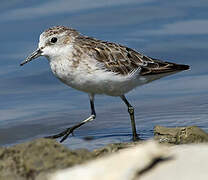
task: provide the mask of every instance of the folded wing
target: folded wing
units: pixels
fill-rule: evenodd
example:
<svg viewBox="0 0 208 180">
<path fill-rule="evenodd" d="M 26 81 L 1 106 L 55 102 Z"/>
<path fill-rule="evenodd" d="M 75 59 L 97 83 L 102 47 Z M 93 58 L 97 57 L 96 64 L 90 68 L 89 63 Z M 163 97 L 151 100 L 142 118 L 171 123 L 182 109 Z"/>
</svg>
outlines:
<svg viewBox="0 0 208 180">
<path fill-rule="evenodd" d="M 103 65 L 103 68 L 107 71 L 111 71 L 121 75 L 125 75 L 129 74 L 134 71 L 139 69 L 140 71 L 139 70 L 140 75 L 144 76 L 164 73 L 168 73 L 172 72 L 185 70 L 189 69 L 189 65 L 184 65 L 167 62 L 166 62 L 145 56 L 138 52 L 137 52 L 130 48 L 114 43 L 107 42 L 84 36 L 81 36 L 76 39 L 78 45 L 83 48 L 81 49 L 86 49 L 85 53 L 88 53 L 88 55 L 93 57 L 94 58 Z"/>
</svg>

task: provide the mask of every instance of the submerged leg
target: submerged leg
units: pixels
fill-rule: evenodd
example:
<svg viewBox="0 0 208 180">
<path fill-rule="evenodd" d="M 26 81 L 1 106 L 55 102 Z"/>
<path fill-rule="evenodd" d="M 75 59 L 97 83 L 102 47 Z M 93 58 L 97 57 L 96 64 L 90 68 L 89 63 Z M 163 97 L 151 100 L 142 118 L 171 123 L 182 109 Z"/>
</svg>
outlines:
<svg viewBox="0 0 208 180">
<path fill-rule="evenodd" d="M 68 128 L 62 132 L 51 136 L 46 137 L 46 138 L 50 138 L 55 139 L 60 137 L 64 137 L 59 141 L 62 142 L 69 136 L 69 135 L 73 133 L 73 131 L 86 123 L 91 121 L 95 119 L 96 118 L 96 114 L 94 106 L 94 95 L 92 94 L 89 95 L 90 99 L 91 115 L 86 119 L 75 125 L 69 128 Z"/>
<path fill-rule="evenodd" d="M 136 127 L 134 113 L 134 109 L 132 105 L 131 107 L 131 105 L 128 101 L 124 95 L 120 96 L 121 98 L 127 106 L 128 108 L 128 112 L 130 116 L 132 129 L 133 136 L 133 140 L 135 141 L 140 139 L 139 138 L 136 131 Z"/>
</svg>

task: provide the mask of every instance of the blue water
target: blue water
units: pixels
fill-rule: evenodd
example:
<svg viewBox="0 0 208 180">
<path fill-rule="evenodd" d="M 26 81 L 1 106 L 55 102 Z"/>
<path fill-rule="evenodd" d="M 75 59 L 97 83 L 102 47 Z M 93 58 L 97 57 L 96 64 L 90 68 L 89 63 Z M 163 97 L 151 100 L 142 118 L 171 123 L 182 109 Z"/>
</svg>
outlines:
<svg viewBox="0 0 208 180">
<path fill-rule="evenodd" d="M 127 94 L 127 98 L 135 108 L 135 113 L 138 131 L 143 139 L 153 137 L 153 129 L 156 124 L 170 127 L 196 125 L 208 132 L 208 58 L 208 0 L 189 0 L 188 2 L 179 0 L 172 1 L 152 0 L 120 0 L 96 1 L 86 0 L 72 1 L 62 0 L 58 1 L 52 0 L 48 1 L 35 0 L 29 1 L 15 0 L 1 2 L 0 11 L 0 31 L 1 35 L 0 54 L 0 145 L 10 145 L 57 133 L 77 123 L 87 117 L 90 112 L 88 95 L 68 87 L 55 78 L 50 71 L 46 58 L 40 58 L 22 67 L 18 64 L 30 53 L 36 49 L 40 33 L 49 27 L 56 25 L 63 25 L 75 28 L 86 35 L 123 44 L 139 51 L 151 57 L 174 62 L 187 64 L 191 65 L 191 70 L 167 77 L 138 88 Z M 67 139 L 64 144 L 72 149 L 81 148 L 93 149 L 109 143 L 131 141 L 131 130 L 129 117 L 125 106 L 118 97 L 96 96 L 95 102 L 97 115 L 97 119 L 75 131 L 74 136 Z M 84 140 L 85 137 L 92 137 L 91 141 Z"/>
</svg>

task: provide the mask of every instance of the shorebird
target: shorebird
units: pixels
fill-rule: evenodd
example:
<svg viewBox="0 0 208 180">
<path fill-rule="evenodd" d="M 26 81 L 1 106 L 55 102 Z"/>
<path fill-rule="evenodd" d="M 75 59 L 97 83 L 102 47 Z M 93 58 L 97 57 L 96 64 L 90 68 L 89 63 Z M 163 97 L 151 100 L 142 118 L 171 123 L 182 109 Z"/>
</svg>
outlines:
<svg viewBox="0 0 208 180">
<path fill-rule="evenodd" d="M 94 104 L 94 96 L 97 94 L 103 94 L 111 96 L 119 96 L 126 105 L 130 116 L 133 138 L 134 141 L 139 139 L 138 133 L 137 135 L 133 106 L 128 101 L 125 96 L 125 94 L 138 86 L 145 84 L 157 79 L 185 70 L 189 69 L 189 65 L 177 64 L 175 63 L 162 61 L 142 54 L 128 47 L 115 43 L 99 40 L 86 36 L 80 34 L 77 30 L 63 26 L 55 26 L 44 31 L 40 36 L 38 48 L 21 63 L 21 66 L 40 56 L 45 56 L 48 60 L 53 74 L 61 81 L 67 85 L 78 90 L 88 93 L 90 101 L 91 114 L 88 118 L 73 126 L 68 128 L 61 133 L 50 136 L 47 138 L 57 138 L 62 137 L 61 142 L 63 142 L 74 130 L 82 125 L 95 119 L 96 115 Z"/>
</svg>

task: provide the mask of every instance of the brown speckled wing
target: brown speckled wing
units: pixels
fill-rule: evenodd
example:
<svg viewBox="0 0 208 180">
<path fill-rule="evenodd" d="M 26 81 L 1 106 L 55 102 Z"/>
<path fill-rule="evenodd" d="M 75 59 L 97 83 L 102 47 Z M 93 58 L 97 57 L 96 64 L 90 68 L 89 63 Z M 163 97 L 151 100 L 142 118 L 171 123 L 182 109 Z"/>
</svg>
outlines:
<svg viewBox="0 0 208 180">
<path fill-rule="evenodd" d="M 94 58 L 101 63 L 103 63 L 103 68 L 104 66 L 105 70 L 114 72 L 122 75 L 126 75 L 138 69 L 140 69 L 140 75 L 151 75 L 155 74 L 166 73 L 179 70 L 179 66 L 184 66 L 182 65 L 178 65 L 173 63 L 165 62 L 148 57 L 143 55 L 138 52 L 137 52 L 130 48 L 114 43 L 102 41 L 92 38 L 84 36 L 78 36 L 75 41 L 78 46 L 83 49 L 85 54 L 86 53 L 90 56 Z"/>
</svg>

